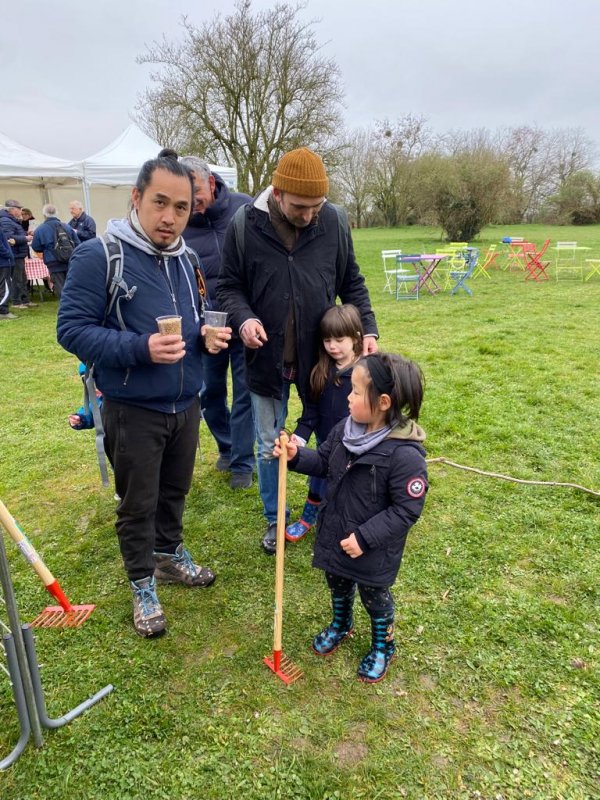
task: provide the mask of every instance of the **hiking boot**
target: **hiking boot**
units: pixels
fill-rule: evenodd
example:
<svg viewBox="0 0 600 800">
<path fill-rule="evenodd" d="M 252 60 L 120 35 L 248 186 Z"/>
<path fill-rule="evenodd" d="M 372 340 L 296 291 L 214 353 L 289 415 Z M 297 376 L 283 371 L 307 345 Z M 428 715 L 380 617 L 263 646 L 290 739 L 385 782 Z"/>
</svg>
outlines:
<svg viewBox="0 0 600 800">
<path fill-rule="evenodd" d="M 158 637 L 166 632 L 166 620 L 156 593 L 156 582 L 153 576 L 130 582 L 133 596 L 133 622 L 136 633 L 145 638 Z"/>
<path fill-rule="evenodd" d="M 155 552 L 155 569 L 154 576 L 159 583 L 178 583 L 193 587 L 207 587 L 215 581 L 216 576 L 209 568 L 199 566 L 194 563 L 188 550 L 180 542 L 174 554 Z"/>
<path fill-rule="evenodd" d="M 315 524 L 320 503 L 307 499 L 304 506 L 300 519 L 286 528 L 285 537 L 287 541 L 296 542 L 303 538 L 310 529 Z"/>
<path fill-rule="evenodd" d="M 252 472 L 241 472 L 239 473 L 232 473 L 230 480 L 230 488 L 234 490 L 237 489 L 248 489 L 252 487 Z"/>
<path fill-rule="evenodd" d="M 220 453 L 216 462 L 215 467 L 217 470 L 222 472 L 229 471 L 230 468 L 231 458 L 230 456 Z"/>
<path fill-rule="evenodd" d="M 268 527 L 262 539 L 262 545 L 264 552 L 270 555 L 274 555 L 276 552 L 276 545 L 277 523 L 273 522 L 269 523 Z"/>
</svg>

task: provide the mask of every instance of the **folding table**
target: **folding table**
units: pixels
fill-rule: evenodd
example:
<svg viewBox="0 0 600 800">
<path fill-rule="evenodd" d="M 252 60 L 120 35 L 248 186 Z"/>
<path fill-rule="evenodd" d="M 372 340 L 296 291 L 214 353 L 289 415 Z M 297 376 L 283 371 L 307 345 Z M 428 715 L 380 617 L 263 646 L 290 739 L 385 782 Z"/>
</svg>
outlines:
<svg viewBox="0 0 600 800">
<path fill-rule="evenodd" d="M 445 254 L 423 254 L 401 255 L 397 256 L 396 260 L 398 264 L 405 263 L 410 263 L 414 265 L 419 274 L 419 277 L 415 284 L 414 293 L 424 288 L 431 294 L 435 294 L 441 291 L 441 287 L 437 283 L 433 277 L 433 273 L 441 261 L 447 258 L 447 253 Z"/>
</svg>

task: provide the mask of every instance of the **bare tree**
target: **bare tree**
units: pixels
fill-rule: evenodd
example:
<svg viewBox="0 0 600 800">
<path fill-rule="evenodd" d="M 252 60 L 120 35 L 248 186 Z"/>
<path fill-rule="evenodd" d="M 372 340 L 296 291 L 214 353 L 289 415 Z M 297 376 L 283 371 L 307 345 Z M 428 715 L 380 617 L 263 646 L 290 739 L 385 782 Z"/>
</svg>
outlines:
<svg viewBox="0 0 600 800">
<path fill-rule="evenodd" d="M 341 200 L 348 209 L 357 227 L 363 227 L 365 216 L 371 205 L 371 186 L 372 178 L 371 174 L 373 157 L 373 130 L 361 128 L 345 132 L 339 149 L 338 162 L 332 173 L 332 184 L 337 191 Z"/>
<path fill-rule="evenodd" d="M 185 35 L 182 43 L 157 42 L 137 61 L 161 67 L 150 76 L 157 86 L 145 92 L 137 105 L 138 119 L 145 130 L 153 133 L 163 112 L 180 127 L 186 149 L 216 162 L 223 160 L 236 163 L 239 189 L 253 191 L 268 183 L 278 160 L 285 151 L 300 146 L 312 146 L 327 160 L 329 139 L 341 126 L 341 86 L 339 69 L 333 60 L 322 57 L 312 29 L 313 22 L 304 23 L 298 18 L 305 5 L 276 4 L 274 8 L 253 14 L 250 0 L 240 0 L 232 14 L 223 18 L 219 15 L 197 29 L 185 17 L 181 20 Z"/>
<path fill-rule="evenodd" d="M 394 226 L 410 222 L 414 204 L 414 194 L 417 190 L 413 177 L 415 164 L 429 144 L 430 135 L 424 118 L 407 114 L 392 124 L 387 120 L 377 123 L 371 170 L 371 189 L 376 207 L 379 211 L 386 225 Z"/>
</svg>

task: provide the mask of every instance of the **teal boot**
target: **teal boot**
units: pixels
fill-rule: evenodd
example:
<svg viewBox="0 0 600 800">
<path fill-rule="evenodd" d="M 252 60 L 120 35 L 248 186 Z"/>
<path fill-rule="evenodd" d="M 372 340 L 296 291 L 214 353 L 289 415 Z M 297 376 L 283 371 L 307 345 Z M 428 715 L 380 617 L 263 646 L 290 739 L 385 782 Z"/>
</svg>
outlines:
<svg viewBox="0 0 600 800">
<path fill-rule="evenodd" d="M 394 612 L 373 612 L 371 616 L 372 636 L 372 648 L 360 663 L 357 674 L 360 680 L 370 683 L 375 683 L 380 681 L 385 677 L 390 663 L 395 653 L 394 630 Z"/>
<path fill-rule="evenodd" d="M 353 630 L 353 616 L 352 612 L 355 593 L 355 588 L 351 593 L 346 595 L 340 595 L 332 592 L 333 619 L 330 625 L 314 637 L 312 647 L 315 653 L 319 655 L 330 655 L 336 650 L 344 640 L 352 634 Z"/>
</svg>

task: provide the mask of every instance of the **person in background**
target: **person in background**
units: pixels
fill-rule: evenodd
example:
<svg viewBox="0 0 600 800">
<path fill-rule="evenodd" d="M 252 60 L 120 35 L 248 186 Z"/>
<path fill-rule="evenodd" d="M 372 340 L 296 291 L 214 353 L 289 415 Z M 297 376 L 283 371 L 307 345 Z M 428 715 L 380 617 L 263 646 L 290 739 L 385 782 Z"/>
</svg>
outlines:
<svg viewBox="0 0 600 800">
<path fill-rule="evenodd" d="M 367 289 L 354 256 L 351 234 L 335 207 L 326 201 L 329 183 L 322 159 L 308 148 L 298 148 L 282 156 L 272 177 L 272 184 L 243 209 L 244 247 L 238 246 L 235 221 L 229 226 L 225 237 L 222 266 L 217 283 L 217 298 L 220 308 L 228 313 L 229 324 L 240 336 L 246 349 L 246 371 L 258 444 L 257 467 L 259 486 L 267 528 L 262 538 L 263 552 L 272 555 L 276 549 L 278 465 L 272 454 L 275 440 L 286 421 L 290 386 L 295 383 L 303 406 L 309 399 L 310 372 L 317 361 L 320 321 L 325 311 L 334 304 L 337 296 L 345 303 L 352 303 L 358 308 L 364 328 L 364 351 L 376 351 L 378 332 Z"/>
<path fill-rule="evenodd" d="M 426 435 L 417 423 L 423 395 L 423 378 L 418 365 L 397 355 L 380 353 L 360 358 L 352 372 L 352 390 L 348 399 L 350 416 L 336 425 L 323 445 L 316 451 L 288 442 L 286 455 L 291 469 L 310 475 L 328 477 L 326 499 L 318 517 L 313 566 L 323 570 L 331 593 L 333 621 L 314 637 L 312 645 L 316 655 L 328 656 L 353 632 L 353 604 L 357 586 L 363 605 L 371 620 L 372 646 L 358 667 L 358 679 L 371 684 L 382 680 L 395 653 L 394 630 L 395 603 L 391 590 L 399 571 L 407 535 L 422 513 L 428 487 L 425 454 L 422 444 Z M 279 457 L 282 450 L 278 442 L 273 455 Z"/>
<path fill-rule="evenodd" d="M 11 246 L 1 227 L 0 230 L 0 321 L 4 321 L 19 318 L 14 314 L 9 311 L 9 305 L 11 289 L 11 275 L 14 264 L 14 256 Z"/>
<path fill-rule="evenodd" d="M 8 199 L 5 203 L 4 209 L 0 210 L 0 226 L 11 246 L 14 258 L 14 265 L 11 278 L 11 302 L 15 308 L 26 309 L 36 306 L 31 302 L 29 287 L 25 272 L 25 260 L 29 255 L 29 243 L 32 237 L 23 230 L 21 223 L 22 215 L 22 206 L 18 200 Z"/>
<path fill-rule="evenodd" d="M 353 365 L 362 354 L 363 346 L 362 322 L 358 311 L 353 305 L 335 305 L 326 311 L 320 323 L 321 340 L 319 350 L 319 359 L 310 376 L 311 402 L 304 408 L 291 440 L 301 446 L 305 446 L 312 433 L 316 434 L 317 445 L 322 444 L 337 423 L 348 416 L 348 399 L 351 389 L 351 375 Z M 309 490 L 300 519 L 286 528 L 285 539 L 292 542 L 300 541 L 315 523 L 318 509 L 326 490 L 326 480 L 312 476 L 309 480 Z"/>
<path fill-rule="evenodd" d="M 123 249 L 123 280 L 115 303 L 107 316 L 107 264 L 103 242 L 96 238 L 83 243 L 74 253 L 57 316 L 57 342 L 85 363 L 93 363 L 97 385 L 103 396 L 102 409 L 106 454 L 114 470 L 116 491 L 121 499 L 117 508 L 116 530 L 133 601 L 133 625 L 141 637 L 156 637 L 166 632 L 166 620 L 156 592 L 156 581 L 205 588 L 215 581 L 215 572 L 194 562 L 183 541 L 183 518 L 185 499 L 191 485 L 198 440 L 200 417 L 199 393 L 202 383 L 202 352 L 207 350 L 202 336 L 200 298 L 194 270 L 182 235 L 193 206 L 193 178 L 172 150 L 162 150 L 157 158 L 144 162 L 132 192 L 132 207 L 128 218 L 109 220 L 107 233 L 120 241 Z M 157 329 L 157 317 L 177 315 L 182 332 L 162 334 Z M 216 352 L 227 345 L 231 329 L 221 328 L 209 350 Z"/>
<path fill-rule="evenodd" d="M 47 267 L 53 284 L 53 292 L 60 299 L 66 279 L 69 263 L 58 260 L 54 252 L 56 228 L 60 226 L 68 235 L 74 247 L 80 244 L 79 236 L 70 226 L 61 222 L 57 215 L 57 208 L 52 204 L 45 204 L 42 211 L 45 221 L 36 229 L 30 246 L 34 252 L 42 253 L 43 260 Z"/>
<path fill-rule="evenodd" d="M 26 233 L 30 233 L 31 222 L 35 220 L 35 218 L 32 213 L 30 209 L 23 207 L 21 210 L 22 217 L 21 220 L 21 225 Z"/>
<path fill-rule="evenodd" d="M 93 218 L 86 213 L 81 202 L 74 200 L 69 205 L 69 211 L 72 217 L 68 224 L 76 231 L 81 242 L 91 239 L 96 237 L 96 224 Z"/>
<path fill-rule="evenodd" d="M 246 489 L 252 486 L 252 472 L 255 464 L 254 449 L 255 436 L 250 396 L 246 383 L 244 347 L 240 337 L 234 334 L 228 349 L 215 356 L 203 356 L 203 371 L 204 383 L 201 393 L 201 401 L 203 417 L 218 446 L 217 469 L 231 471 L 230 484 L 232 489 Z M 226 228 L 239 207 L 252 201 L 249 195 L 230 191 L 220 176 L 212 172 L 207 164 L 197 157 L 187 156 L 180 160 L 193 173 L 195 188 L 194 211 L 183 234 L 186 243 L 196 251 L 204 268 L 210 305 L 213 310 L 220 310 L 215 296 Z M 232 381 L 231 411 L 227 403 L 227 379 L 230 366 Z"/>
</svg>

